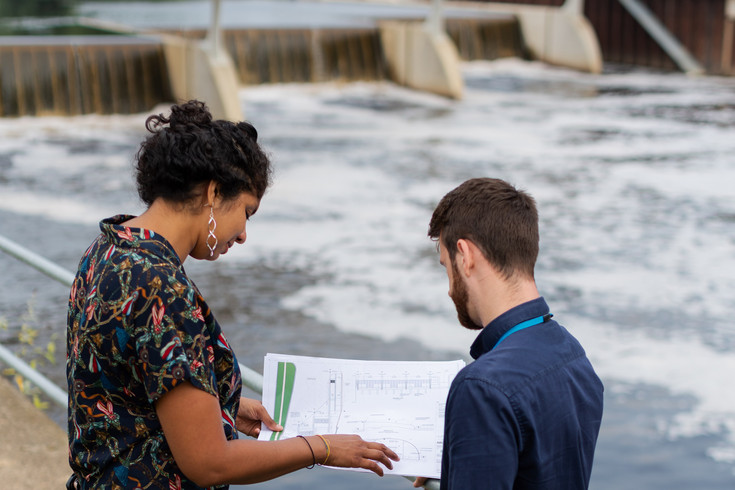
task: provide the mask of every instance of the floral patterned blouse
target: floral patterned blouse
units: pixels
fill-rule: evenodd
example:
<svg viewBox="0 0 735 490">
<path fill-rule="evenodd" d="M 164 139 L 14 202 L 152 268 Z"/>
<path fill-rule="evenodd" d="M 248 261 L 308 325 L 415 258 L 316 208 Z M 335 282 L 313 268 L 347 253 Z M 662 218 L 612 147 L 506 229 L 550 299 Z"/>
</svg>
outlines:
<svg viewBox="0 0 735 490">
<path fill-rule="evenodd" d="M 177 255 L 167 240 L 149 230 L 130 228 L 120 224 L 133 217 L 121 215 L 101 221 L 102 232 L 82 257 L 70 294 L 67 331 L 67 376 L 69 395 L 68 422 L 71 466 L 84 488 L 107 489 L 188 489 L 199 488 L 182 474 L 171 454 L 155 411 L 154 402 L 184 380 L 219 399 L 224 431 L 228 439 L 236 439 L 235 419 L 239 406 L 241 379 L 237 361 L 217 322 L 194 284 L 187 276 Z"/>
</svg>

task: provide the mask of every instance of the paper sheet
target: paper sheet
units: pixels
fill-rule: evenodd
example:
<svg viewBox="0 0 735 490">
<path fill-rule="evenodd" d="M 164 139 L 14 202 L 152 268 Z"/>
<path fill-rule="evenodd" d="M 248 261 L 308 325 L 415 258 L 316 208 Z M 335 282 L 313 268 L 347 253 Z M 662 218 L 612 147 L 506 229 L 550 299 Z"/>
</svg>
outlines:
<svg viewBox="0 0 735 490">
<path fill-rule="evenodd" d="M 282 432 L 272 432 L 263 425 L 259 440 L 273 440 L 317 434 L 358 434 L 365 440 L 383 443 L 395 451 L 401 458 L 387 474 L 440 478 L 445 403 L 450 384 L 456 374 L 465 364 L 463 360 L 434 362 L 408 361 L 366 361 L 296 356 L 268 353 L 264 362 L 263 403 L 275 420 L 285 427 Z"/>
</svg>

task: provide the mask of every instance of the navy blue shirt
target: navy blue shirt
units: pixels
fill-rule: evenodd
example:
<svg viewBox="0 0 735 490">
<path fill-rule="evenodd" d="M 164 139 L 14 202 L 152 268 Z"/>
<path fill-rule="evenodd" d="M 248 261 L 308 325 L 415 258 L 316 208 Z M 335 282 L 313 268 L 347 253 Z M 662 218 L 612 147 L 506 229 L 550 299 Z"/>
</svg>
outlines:
<svg viewBox="0 0 735 490">
<path fill-rule="evenodd" d="M 603 409 L 603 386 L 578 341 L 563 327 L 551 319 L 513 333 L 496 346 L 503 335 L 517 324 L 549 314 L 548 305 L 542 297 L 510 309 L 483 328 L 471 348 L 470 353 L 475 361 L 461 370 L 453 381 L 448 395 L 446 407 L 441 479 L 441 490 L 519 489 L 567 490 L 584 489 L 588 486 Z"/>
</svg>

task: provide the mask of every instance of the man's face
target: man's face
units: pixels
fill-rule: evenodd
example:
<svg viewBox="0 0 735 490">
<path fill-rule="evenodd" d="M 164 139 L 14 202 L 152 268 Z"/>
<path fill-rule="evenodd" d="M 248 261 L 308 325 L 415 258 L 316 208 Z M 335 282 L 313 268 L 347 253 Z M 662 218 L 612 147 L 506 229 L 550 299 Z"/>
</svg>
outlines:
<svg viewBox="0 0 735 490">
<path fill-rule="evenodd" d="M 440 263 L 445 267 L 450 287 L 448 294 L 454 303 L 458 315 L 458 319 L 461 325 L 471 330 L 481 330 L 484 326 L 475 322 L 472 318 L 469 311 L 469 296 L 467 288 L 455 261 L 450 258 L 446 248 L 442 245 L 440 240 L 439 244 L 440 250 Z"/>
</svg>

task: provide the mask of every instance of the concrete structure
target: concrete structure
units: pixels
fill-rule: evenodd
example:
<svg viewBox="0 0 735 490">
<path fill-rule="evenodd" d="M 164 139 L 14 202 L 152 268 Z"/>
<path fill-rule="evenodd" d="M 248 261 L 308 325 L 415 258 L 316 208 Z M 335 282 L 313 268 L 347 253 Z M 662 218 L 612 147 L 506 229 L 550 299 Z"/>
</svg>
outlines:
<svg viewBox="0 0 735 490">
<path fill-rule="evenodd" d="M 426 22 L 396 21 L 385 21 L 380 24 L 380 34 L 385 58 L 394 82 L 414 89 L 426 91 L 457 99 L 462 97 L 464 85 L 459 66 L 460 60 L 455 46 L 445 32 L 434 30 Z"/>
<path fill-rule="evenodd" d="M 198 99 L 205 102 L 216 119 L 225 119 L 238 122 L 244 118 L 237 93 L 239 84 L 234 64 L 228 53 L 224 48 L 220 26 L 220 0 L 212 0 L 212 11 L 211 26 L 205 40 L 188 39 L 169 35 L 163 36 L 164 50 L 173 95 L 177 102 L 193 99 Z"/>
<path fill-rule="evenodd" d="M 687 72 L 698 72 L 697 68 L 690 70 L 693 64 L 687 61 L 683 66 L 681 60 L 687 57 L 692 59 L 709 74 L 722 75 L 735 75 L 735 0 L 623 0 L 587 0 L 583 6 L 584 14 L 595 30 L 605 63 L 642 66 L 665 70 L 683 70 Z M 496 3 L 524 4 L 560 8 L 566 0 L 491 0 Z M 681 46 L 672 51 L 668 45 L 672 45 L 671 37 Z M 653 20 L 659 26 L 651 30 Z M 643 10 L 650 12 L 640 16 Z M 670 39 L 662 42 L 664 36 Z M 669 32 L 661 36 L 663 30 Z M 689 53 L 682 57 L 683 52 Z"/>
<path fill-rule="evenodd" d="M 83 44 L 64 35 L 67 45 L 60 48 L 46 36 L 26 37 L 34 46 L 0 46 L 4 90 L 0 102 L 0 114 L 11 116 L 54 114 L 125 113 L 146 111 L 157 104 L 198 99 L 206 102 L 216 119 L 243 120 L 238 91 L 241 84 L 316 81 L 334 79 L 390 79 L 404 86 L 459 99 L 464 90 L 457 44 L 464 49 L 471 44 L 474 52 L 494 52 L 488 45 L 498 42 L 497 32 L 508 30 L 503 26 L 486 38 L 488 25 L 512 25 L 515 49 L 503 56 L 526 56 L 553 64 L 593 72 L 601 71 L 602 61 L 597 38 L 583 15 L 584 0 L 567 0 L 562 7 L 495 2 L 446 2 L 434 0 L 431 6 L 411 0 L 387 3 L 383 0 L 354 2 L 354 15 L 329 13 L 329 2 L 308 1 L 288 3 L 274 2 L 266 26 L 243 10 L 238 29 L 229 28 L 226 48 L 220 27 L 220 0 L 213 0 L 209 29 L 184 24 L 178 27 L 127 26 L 101 19 L 77 19 L 78 24 L 95 31 L 125 34 L 121 36 L 83 36 Z M 312 27 L 317 17 L 327 15 L 329 27 Z M 453 27 L 451 38 L 445 27 L 444 10 Z M 35 77 L 24 73 L 47 72 L 47 76 Z M 457 22 L 467 23 L 457 32 Z M 265 70 L 267 81 L 258 81 Z"/>
<path fill-rule="evenodd" d="M 442 24 L 439 0 L 434 0 L 434 9 L 425 22 L 410 20 L 380 22 L 380 32 L 384 55 L 388 63 L 392 78 L 395 82 L 415 89 L 427 91 L 454 98 L 462 98 L 463 85 L 456 48 L 447 35 Z M 562 7 L 475 2 L 452 2 L 452 6 L 463 6 L 469 9 L 514 15 L 519 19 L 524 44 L 531 58 L 547 63 L 599 74 L 602 70 L 602 55 L 597 38 L 591 25 L 583 14 L 584 0 L 567 0 Z"/>
<path fill-rule="evenodd" d="M 166 62 L 173 96 L 177 102 L 193 99 L 198 99 L 205 102 L 215 118 L 236 121 L 243 120 L 243 115 L 237 94 L 239 83 L 232 61 L 224 50 L 215 53 L 207 40 L 203 41 L 167 35 L 162 37 Z"/>
<path fill-rule="evenodd" d="M 597 37 L 591 24 L 584 15 L 584 0 L 566 0 L 562 7 L 558 7 L 490 2 L 452 2 L 453 5 L 482 9 L 493 12 L 513 14 L 519 19 L 524 43 L 531 57 L 547 63 L 593 73 L 600 73 L 602 69 L 602 54 Z"/>
<path fill-rule="evenodd" d="M 57 489 L 65 488 L 65 483 L 71 472 L 68 462 L 68 446 L 66 433 L 52 420 L 39 410 L 4 377 L 0 377 L 0 480 L 2 488 L 17 490 Z"/>
</svg>

